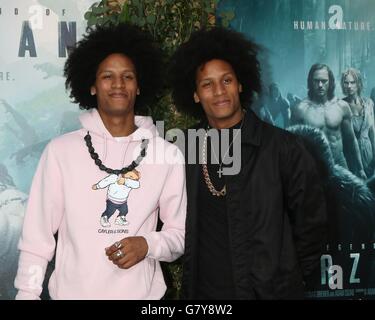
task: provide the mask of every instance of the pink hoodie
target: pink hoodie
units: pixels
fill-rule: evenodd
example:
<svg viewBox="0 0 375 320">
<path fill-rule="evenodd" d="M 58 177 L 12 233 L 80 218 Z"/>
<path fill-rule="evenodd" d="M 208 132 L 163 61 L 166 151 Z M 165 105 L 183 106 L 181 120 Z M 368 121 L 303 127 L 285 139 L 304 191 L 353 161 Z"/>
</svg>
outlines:
<svg viewBox="0 0 375 320">
<path fill-rule="evenodd" d="M 186 207 L 186 194 L 183 156 L 178 148 L 159 137 L 150 117 L 135 117 L 137 131 L 118 142 L 106 129 L 96 109 L 80 116 L 83 128 L 56 138 L 49 143 L 41 158 L 32 184 L 19 247 L 21 251 L 15 285 L 18 290 L 17 299 L 39 299 L 47 264 L 53 257 L 56 245 L 54 235 L 58 230 L 55 267 L 49 282 L 49 292 L 52 299 L 160 299 L 164 294 L 166 289 L 159 261 L 172 261 L 183 255 Z M 89 130 L 94 148 L 105 165 L 110 168 L 119 169 L 130 164 L 140 153 L 141 138 L 149 139 L 146 156 L 136 169 L 140 172 L 138 188 L 130 188 L 122 198 L 127 200 L 128 211 L 126 218 L 128 225 L 119 225 L 115 223 L 118 211 L 109 219 L 110 226 L 102 226 L 100 219 L 106 208 L 107 188 L 93 190 L 92 186 L 110 175 L 96 167 L 83 140 Z M 121 269 L 109 261 L 105 253 L 105 248 L 117 241 L 129 236 L 143 236 L 146 240 L 149 248 L 145 259 L 129 269 Z M 161 231 L 155 232 L 159 214 L 164 226 Z M 116 193 L 116 188 L 113 188 L 112 193 Z"/>
</svg>

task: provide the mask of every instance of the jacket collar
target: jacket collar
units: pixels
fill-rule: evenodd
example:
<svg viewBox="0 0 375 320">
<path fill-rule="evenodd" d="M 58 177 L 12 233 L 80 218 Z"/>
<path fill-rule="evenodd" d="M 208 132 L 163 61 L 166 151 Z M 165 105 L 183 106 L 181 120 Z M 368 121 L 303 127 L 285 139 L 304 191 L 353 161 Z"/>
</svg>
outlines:
<svg viewBox="0 0 375 320">
<path fill-rule="evenodd" d="M 241 144 L 250 144 L 258 147 L 261 143 L 261 137 L 262 133 L 263 123 L 253 111 L 249 108 L 246 110 L 244 122 L 241 134 Z M 208 122 L 206 118 L 205 120 L 201 121 L 198 125 L 194 127 L 195 129 L 202 128 L 207 128 Z"/>
</svg>

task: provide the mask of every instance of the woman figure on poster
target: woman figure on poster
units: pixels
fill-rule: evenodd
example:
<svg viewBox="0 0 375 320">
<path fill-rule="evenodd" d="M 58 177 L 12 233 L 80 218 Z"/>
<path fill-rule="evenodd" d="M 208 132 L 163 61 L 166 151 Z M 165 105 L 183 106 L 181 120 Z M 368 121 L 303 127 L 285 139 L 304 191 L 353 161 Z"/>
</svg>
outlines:
<svg viewBox="0 0 375 320">
<path fill-rule="evenodd" d="M 362 77 L 358 69 L 350 68 L 342 73 L 341 84 L 343 92 L 346 96 L 343 100 L 349 104 L 353 116 L 352 118 L 354 131 L 357 139 L 364 169 L 367 177 L 371 177 L 374 173 L 375 167 L 375 136 L 374 113 L 374 104 L 372 100 L 361 96 L 363 85 Z"/>
</svg>

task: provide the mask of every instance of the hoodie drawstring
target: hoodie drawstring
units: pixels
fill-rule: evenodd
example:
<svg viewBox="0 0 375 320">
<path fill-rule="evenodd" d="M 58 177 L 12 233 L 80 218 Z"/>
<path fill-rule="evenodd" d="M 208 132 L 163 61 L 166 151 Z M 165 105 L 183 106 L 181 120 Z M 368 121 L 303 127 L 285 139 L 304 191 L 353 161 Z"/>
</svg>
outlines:
<svg viewBox="0 0 375 320">
<path fill-rule="evenodd" d="M 104 148 L 103 161 L 102 159 L 103 163 L 104 163 L 106 159 L 107 155 L 107 138 L 105 134 L 104 133 L 102 134 L 104 141 Z"/>
<path fill-rule="evenodd" d="M 122 160 L 122 165 L 120 166 L 124 167 L 125 165 L 125 159 L 127 150 L 131 142 L 130 140 L 123 149 Z"/>
<path fill-rule="evenodd" d="M 106 157 L 107 159 L 108 141 L 108 137 L 104 134 L 102 134 L 102 135 L 104 142 L 103 158 L 102 162 L 105 163 Z M 122 168 L 125 164 L 126 153 L 129 146 L 129 144 L 133 141 L 130 141 L 126 143 L 126 146 L 124 146 L 121 158 L 122 160 L 122 166 L 121 164 Z"/>
</svg>

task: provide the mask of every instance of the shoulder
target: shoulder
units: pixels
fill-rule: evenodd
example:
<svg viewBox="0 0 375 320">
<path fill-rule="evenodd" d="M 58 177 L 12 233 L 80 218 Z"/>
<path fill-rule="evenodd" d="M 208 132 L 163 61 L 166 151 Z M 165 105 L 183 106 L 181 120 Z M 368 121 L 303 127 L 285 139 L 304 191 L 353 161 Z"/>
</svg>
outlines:
<svg viewBox="0 0 375 320">
<path fill-rule="evenodd" d="M 85 145 L 84 139 L 84 133 L 82 129 L 67 133 L 66 133 L 62 135 L 52 138 L 48 143 L 45 149 L 46 152 L 59 153 L 63 152 L 65 153 L 74 150 L 76 145 Z"/>
<path fill-rule="evenodd" d="M 277 149 L 285 149 L 285 150 L 296 144 L 297 144 L 298 137 L 294 134 L 286 130 L 272 125 L 265 122 L 263 122 L 262 125 L 262 140 L 264 144 L 272 143 L 273 147 Z"/>
<path fill-rule="evenodd" d="M 330 108 L 334 108 L 336 111 L 340 111 L 341 110 L 344 120 L 352 117 L 352 112 L 349 104 L 345 100 L 339 99 L 335 97 L 330 102 L 329 106 Z"/>
<path fill-rule="evenodd" d="M 85 135 L 83 129 L 78 129 L 80 130 L 73 131 L 53 138 L 49 143 L 53 148 L 63 148 L 69 146 L 73 143 L 76 144 L 76 143 L 80 143 L 85 144 L 84 137 Z"/>
<path fill-rule="evenodd" d="M 262 144 L 268 145 L 272 150 L 280 155 L 284 165 L 290 165 L 289 160 L 293 159 L 309 157 L 309 153 L 305 147 L 304 141 L 302 137 L 286 130 L 275 127 L 266 123 L 265 123 L 263 127 L 263 131 Z"/>
<path fill-rule="evenodd" d="M 280 129 L 272 127 L 268 125 L 264 125 L 264 134 L 262 138 L 262 147 L 260 152 L 264 153 L 266 161 L 274 167 L 280 170 L 281 177 L 288 180 L 294 173 L 309 172 L 315 169 L 315 163 L 311 155 L 306 148 L 303 138 L 290 132 Z"/>
<path fill-rule="evenodd" d="M 172 143 L 160 137 L 156 137 L 155 140 L 155 146 L 156 150 L 154 150 L 158 153 L 162 153 L 163 155 L 163 161 L 171 165 L 180 164 L 184 164 L 184 157 L 182 152 L 179 147 L 179 143 L 181 143 L 181 140 L 184 140 L 184 135 L 182 129 L 181 131 L 180 129 L 181 133 L 177 135 L 177 137 L 176 142 Z"/>
<path fill-rule="evenodd" d="M 290 132 L 286 132 L 281 135 L 281 138 L 278 145 L 280 158 L 279 156 L 281 170 L 287 172 L 300 172 L 305 171 L 316 170 L 316 165 L 315 161 L 312 156 L 312 154 L 308 151 L 306 143 L 310 143 L 302 137 Z"/>
<path fill-rule="evenodd" d="M 332 103 L 336 103 L 339 106 L 346 112 L 352 112 L 350 111 L 350 107 L 348 103 L 349 102 L 345 102 L 347 101 L 340 99 L 336 99 L 338 100 L 332 101 Z"/>
<path fill-rule="evenodd" d="M 310 99 L 306 98 L 304 99 L 297 104 L 297 108 L 305 108 L 309 107 L 314 104 Z"/>
<path fill-rule="evenodd" d="M 301 101 L 294 107 L 292 111 L 299 113 L 301 112 L 302 113 L 306 111 L 306 109 L 313 105 L 313 102 L 307 98 Z"/>
<path fill-rule="evenodd" d="M 374 104 L 374 103 L 372 99 L 370 98 L 363 98 L 364 102 L 366 108 L 371 109 L 373 112 Z"/>
</svg>

